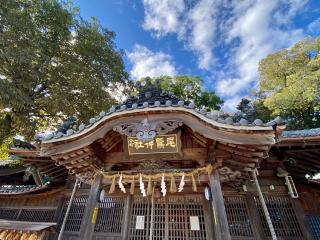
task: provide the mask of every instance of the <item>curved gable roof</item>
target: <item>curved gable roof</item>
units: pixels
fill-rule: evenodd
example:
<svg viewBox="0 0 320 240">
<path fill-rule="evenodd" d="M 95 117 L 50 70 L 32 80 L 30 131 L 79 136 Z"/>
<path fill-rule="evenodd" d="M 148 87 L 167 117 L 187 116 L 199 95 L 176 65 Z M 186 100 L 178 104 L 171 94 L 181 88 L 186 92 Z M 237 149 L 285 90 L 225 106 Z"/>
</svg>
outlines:
<svg viewBox="0 0 320 240">
<path fill-rule="evenodd" d="M 120 124 L 135 123 L 140 122 L 146 118 L 150 121 L 177 120 L 182 122 L 193 130 L 210 139 L 236 144 L 269 145 L 275 144 L 275 135 L 272 126 L 252 126 L 230 125 L 210 119 L 207 114 L 202 114 L 192 109 L 179 106 L 160 106 L 158 107 L 150 107 L 131 109 L 127 109 L 119 111 L 115 111 L 99 119 L 85 128 L 75 132 L 43 141 L 41 145 L 41 155 L 49 155 L 54 152 L 71 151 L 83 147 L 92 143 L 100 138 L 104 138 L 105 134 Z"/>
<path fill-rule="evenodd" d="M 257 118 L 253 123 L 249 123 L 246 119 L 242 119 L 238 122 L 235 122 L 230 118 L 223 119 L 213 112 L 207 112 L 206 109 L 196 109 L 195 104 L 189 101 L 184 101 L 179 99 L 175 96 L 162 91 L 159 82 L 151 84 L 148 78 L 146 86 L 139 86 L 139 92 L 138 96 L 129 98 L 120 105 L 111 107 L 107 113 L 102 111 L 97 118 L 91 118 L 88 125 L 80 124 L 77 130 L 70 129 L 46 135 L 42 140 L 41 149 L 41 154 L 46 155 L 54 152 L 71 151 L 92 143 L 98 139 L 104 137 L 106 133 L 115 127 L 120 124 L 135 123 L 140 122 L 146 118 L 150 121 L 177 120 L 182 122 L 193 130 L 210 139 L 236 144 L 271 145 L 275 143 L 275 135 L 272 126 L 281 122 L 279 118 L 265 124 Z M 65 145 L 62 150 L 62 144 Z"/>
</svg>

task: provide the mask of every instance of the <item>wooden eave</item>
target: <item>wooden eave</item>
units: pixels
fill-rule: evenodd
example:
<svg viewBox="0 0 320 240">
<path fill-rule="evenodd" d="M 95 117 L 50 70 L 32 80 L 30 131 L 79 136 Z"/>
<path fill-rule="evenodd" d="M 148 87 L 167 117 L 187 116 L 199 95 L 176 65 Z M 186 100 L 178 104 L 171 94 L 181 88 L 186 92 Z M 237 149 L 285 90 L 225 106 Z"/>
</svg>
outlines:
<svg viewBox="0 0 320 240">
<path fill-rule="evenodd" d="M 298 137 L 284 137 L 280 138 L 278 142 L 272 148 L 278 152 L 279 157 L 284 163 L 287 171 L 297 180 L 304 182 L 306 182 L 305 174 L 312 175 L 316 173 L 320 172 L 320 136 L 300 136 Z M 291 158 L 295 160 L 295 164 L 290 164 L 288 160 Z"/>
<path fill-rule="evenodd" d="M 320 145 L 320 136 L 308 136 L 304 137 L 285 137 L 281 137 L 277 143 L 274 145 L 277 147 L 286 147 L 299 146 L 303 147 L 308 146 Z"/>
<path fill-rule="evenodd" d="M 47 185 L 43 185 L 41 186 L 35 187 L 31 189 L 27 190 L 25 190 L 21 189 L 21 191 L 17 190 L 18 191 L 4 192 L 0 191 L 0 196 L 5 195 L 3 196 L 12 195 L 10 196 L 14 195 L 18 195 L 31 194 L 36 193 L 43 192 L 50 189 L 51 188 Z"/>
<path fill-rule="evenodd" d="M 43 141 L 41 145 L 40 156 L 48 156 L 70 152 L 83 148 L 102 138 L 111 130 L 116 126 L 120 124 L 127 123 L 140 122 L 147 117 L 149 121 L 174 120 L 181 121 L 195 132 L 209 139 L 239 145 L 256 145 L 254 146 L 265 145 L 270 146 L 275 143 L 275 135 L 272 127 L 246 126 L 238 126 L 223 124 L 210 119 L 190 109 L 175 107 L 161 107 L 157 108 L 150 108 L 138 109 L 121 112 L 117 112 L 111 115 L 105 117 L 88 128 L 80 132 L 62 138 Z"/>
<path fill-rule="evenodd" d="M 20 161 L 21 160 L 24 164 L 24 166 L 32 165 L 36 167 L 39 171 L 40 173 L 45 174 L 52 178 L 55 181 L 63 181 L 67 178 L 68 170 L 63 166 L 56 165 L 55 161 L 49 157 L 43 157 L 38 154 L 41 153 L 37 150 L 24 149 L 16 148 L 11 148 L 9 151 L 10 154 L 13 154 L 18 156 Z"/>
<path fill-rule="evenodd" d="M 6 176 L 22 172 L 24 172 L 26 168 L 21 166 L 20 167 L 10 168 L 0 168 L 0 177 L 2 176 Z"/>
<path fill-rule="evenodd" d="M 240 145 L 208 139 L 184 125 L 178 131 L 184 132 L 181 136 L 181 140 L 183 144 L 180 154 L 163 154 L 136 156 L 129 156 L 124 149 L 123 142 L 126 139 L 118 133 L 112 130 L 106 133 L 104 137 L 100 138 L 90 145 L 86 145 L 83 147 L 69 152 L 65 152 L 57 154 L 53 154 L 51 157 L 56 163 L 56 165 L 62 165 L 69 170 L 70 174 L 82 175 L 93 174 L 103 169 L 111 173 L 112 171 L 119 172 L 125 172 L 134 170 L 138 166 L 143 163 L 156 160 L 170 165 L 174 169 L 183 169 L 187 168 L 192 169 L 198 166 L 204 166 L 211 163 L 218 167 L 227 167 L 232 171 L 236 171 L 241 172 L 241 178 L 245 179 L 249 177 L 249 173 L 259 166 L 263 159 L 267 157 L 270 145 Z M 186 146 L 186 138 L 193 140 L 191 146 Z M 156 170 L 162 172 L 166 170 L 160 168 Z M 101 154 L 98 150 L 93 147 L 100 148 Z M 231 177 L 233 182 L 237 180 Z"/>
<path fill-rule="evenodd" d="M 39 150 L 26 149 L 22 148 L 14 148 L 14 147 L 9 149 L 9 153 L 13 155 L 18 155 L 18 156 L 22 155 L 27 157 L 28 156 L 32 157 L 37 156 L 39 156 L 40 152 Z"/>
<path fill-rule="evenodd" d="M 263 159 L 267 158 L 269 149 L 275 142 L 275 133 L 272 127 L 252 126 L 241 126 L 229 125 L 217 122 L 191 109 L 176 107 L 156 107 L 116 112 L 104 117 L 82 131 L 56 139 L 44 141 L 39 145 L 40 151 L 33 150 L 33 156 L 20 152 L 21 159 L 27 163 L 36 165 L 43 174 L 58 176 L 68 173 L 83 176 L 87 179 L 92 179 L 94 174 L 101 170 L 108 171 L 124 171 L 138 167 L 146 162 L 160 160 L 174 169 L 193 168 L 213 164 L 228 172 L 233 180 L 237 180 L 231 175 L 235 172 L 243 178 L 247 178 L 254 169 L 258 168 Z M 139 123 L 146 118 L 151 122 L 156 121 L 166 121 L 170 120 L 182 122 L 183 126 L 175 130 L 184 132 L 184 136 L 190 136 L 195 143 L 191 146 L 184 146 L 179 154 L 153 155 L 138 157 L 128 155 L 123 148 L 125 137 L 112 130 L 122 124 Z"/>
</svg>

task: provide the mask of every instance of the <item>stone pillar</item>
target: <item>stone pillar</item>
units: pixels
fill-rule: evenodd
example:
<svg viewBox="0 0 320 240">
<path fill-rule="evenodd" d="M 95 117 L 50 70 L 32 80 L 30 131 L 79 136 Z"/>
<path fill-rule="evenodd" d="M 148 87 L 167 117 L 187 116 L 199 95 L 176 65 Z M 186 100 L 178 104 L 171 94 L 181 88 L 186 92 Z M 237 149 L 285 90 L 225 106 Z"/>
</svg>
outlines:
<svg viewBox="0 0 320 240">
<path fill-rule="evenodd" d="M 209 177 L 209 181 L 210 187 L 212 194 L 212 206 L 214 222 L 214 231 L 215 239 L 218 240 L 231 240 L 230 232 L 226 214 L 224 202 L 223 195 L 220 182 L 218 170 L 214 169 Z"/>
<path fill-rule="evenodd" d="M 92 239 L 93 231 L 94 233 L 94 228 L 98 212 L 98 202 L 97 195 L 99 191 L 101 185 L 102 175 L 98 173 L 95 178 L 91 187 L 88 200 L 84 214 L 81 224 L 80 231 L 79 235 L 80 233 L 79 239 L 82 240 L 87 240 Z"/>
</svg>

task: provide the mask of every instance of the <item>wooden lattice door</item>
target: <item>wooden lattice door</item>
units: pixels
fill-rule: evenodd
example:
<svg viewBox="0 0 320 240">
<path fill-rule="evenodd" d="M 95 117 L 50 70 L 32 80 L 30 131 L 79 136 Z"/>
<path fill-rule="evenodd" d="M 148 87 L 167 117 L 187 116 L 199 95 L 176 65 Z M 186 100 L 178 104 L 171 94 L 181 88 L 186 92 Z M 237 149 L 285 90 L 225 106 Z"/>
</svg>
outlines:
<svg viewBox="0 0 320 240">
<path fill-rule="evenodd" d="M 205 203 L 202 195 L 190 195 L 186 196 L 170 195 L 165 198 L 155 199 L 154 198 L 153 207 L 151 198 L 135 197 L 134 196 L 131 211 L 131 219 L 129 231 L 129 240 L 147 239 L 149 240 L 151 234 L 151 239 L 156 240 L 205 240 L 210 239 L 209 235 L 211 225 L 208 222 L 209 217 L 205 215 Z M 194 217 L 198 220 L 198 224 L 199 229 L 195 230 L 191 228 L 190 217 Z M 142 226 L 138 226 L 141 218 L 143 218 Z"/>
</svg>

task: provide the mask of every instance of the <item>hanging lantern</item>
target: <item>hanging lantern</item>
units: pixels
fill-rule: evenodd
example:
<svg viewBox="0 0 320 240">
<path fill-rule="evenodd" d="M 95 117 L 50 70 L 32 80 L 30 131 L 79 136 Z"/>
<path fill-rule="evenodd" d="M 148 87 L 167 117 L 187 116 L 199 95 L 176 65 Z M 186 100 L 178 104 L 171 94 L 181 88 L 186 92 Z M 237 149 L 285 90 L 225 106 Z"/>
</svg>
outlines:
<svg viewBox="0 0 320 240">
<path fill-rule="evenodd" d="M 97 200 L 100 204 L 104 199 L 105 195 L 105 190 L 102 188 L 101 187 L 98 191 L 97 196 Z"/>
<path fill-rule="evenodd" d="M 212 200 L 212 193 L 210 187 L 206 186 L 204 189 L 204 192 L 206 200 L 208 200 L 208 201 Z"/>
</svg>

